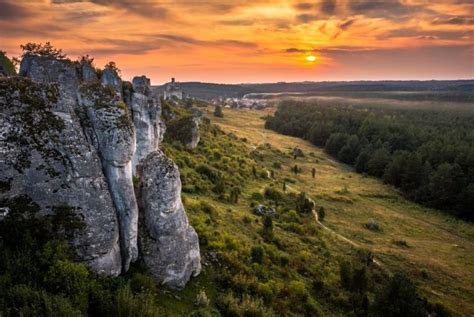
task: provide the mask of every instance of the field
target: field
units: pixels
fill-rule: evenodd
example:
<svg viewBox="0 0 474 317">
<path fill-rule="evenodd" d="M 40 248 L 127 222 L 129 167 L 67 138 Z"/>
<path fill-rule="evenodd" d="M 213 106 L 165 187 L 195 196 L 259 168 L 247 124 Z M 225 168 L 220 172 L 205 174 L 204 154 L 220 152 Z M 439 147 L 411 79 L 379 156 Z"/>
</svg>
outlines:
<svg viewBox="0 0 474 317">
<path fill-rule="evenodd" d="M 281 169 L 275 170 L 275 178 L 282 179 L 286 177 L 295 180 L 290 186 L 293 190 L 305 192 L 326 210 L 325 224 L 331 229 L 366 249 L 372 251 L 384 270 L 391 273 L 400 270 L 408 272 L 423 292 L 429 299 L 441 302 L 451 309 L 467 316 L 474 314 L 474 226 L 436 211 L 421 207 L 404 199 L 395 189 L 382 183 L 378 180 L 355 173 L 350 167 L 336 162 L 330 158 L 320 149 L 303 140 L 278 134 L 272 131 L 264 129 L 262 117 L 272 112 L 271 108 L 264 111 L 250 111 L 225 109 L 223 118 L 216 118 L 209 115 L 213 123 L 241 138 L 246 138 L 251 146 L 257 147 L 266 143 L 287 155 L 276 155 L 271 159 L 261 162 L 270 170 L 275 159 L 281 163 Z M 335 245 L 330 248 L 333 253 L 349 254 L 354 247 L 333 235 L 329 241 Z M 368 230 L 364 225 L 372 219 L 379 224 L 381 230 L 375 231 Z M 295 159 L 289 154 L 294 147 L 302 149 L 305 156 Z M 290 170 L 296 163 L 303 171 L 296 176 Z M 316 170 L 316 178 L 312 179 L 311 170 L 314 166 Z"/>
</svg>

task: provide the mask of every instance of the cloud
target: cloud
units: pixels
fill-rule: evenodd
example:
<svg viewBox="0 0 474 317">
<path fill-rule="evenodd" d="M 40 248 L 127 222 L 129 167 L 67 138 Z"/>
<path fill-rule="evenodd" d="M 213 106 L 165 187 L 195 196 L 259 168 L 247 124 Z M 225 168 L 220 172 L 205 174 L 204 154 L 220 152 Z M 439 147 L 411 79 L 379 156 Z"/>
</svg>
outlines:
<svg viewBox="0 0 474 317">
<path fill-rule="evenodd" d="M 356 15 L 364 15 L 370 17 L 375 17 L 395 19 L 403 19 L 413 15 L 417 10 L 422 8 L 421 6 L 409 5 L 405 5 L 398 0 L 381 1 L 369 0 L 358 0 L 356 1 L 348 1 L 348 7 L 351 14 Z"/>
<path fill-rule="evenodd" d="M 416 28 L 410 28 L 406 27 L 394 30 L 388 31 L 378 37 L 379 39 L 383 40 L 389 38 L 410 38 L 410 37 L 422 39 L 431 39 L 454 40 L 458 40 L 463 39 L 466 35 L 470 35 L 468 31 L 448 30 L 439 30 L 433 31 Z"/>
<path fill-rule="evenodd" d="M 298 10 L 302 10 L 303 11 L 312 9 L 314 7 L 313 3 L 304 2 L 302 3 L 298 3 L 293 6 Z"/>
<path fill-rule="evenodd" d="M 83 10 L 85 11 L 71 11 L 65 12 L 63 17 L 62 20 L 67 22 L 80 23 L 89 23 L 94 22 L 99 18 L 105 16 L 106 14 L 105 12 L 88 10 Z"/>
<path fill-rule="evenodd" d="M 141 0 L 137 1 L 133 0 L 52 0 L 52 4 L 65 5 L 63 4 L 77 3 L 88 2 L 103 6 L 126 11 L 146 18 L 159 18 L 163 19 L 168 17 L 169 13 L 168 9 L 158 5 L 157 3 L 150 0 Z"/>
<path fill-rule="evenodd" d="M 140 35 L 138 34 L 134 36 L 141 38 L 137 40 L 130 40 L 106 38 L 101 38 L 95 39 L 83 37 L 80 39 L 84 42 L 103 46 L 90 49 L 92 55 L 111 55 L 115 54 L 134 55 L 139 55 L 163 48 L 171 49 L 183 45 L 201 47 L 220 47 L 243 48 L 255 48 L 259 45 L 255 43 L 229 39 L 221 39 L 212 41 L 208 40 L 202 40 L 187 36 L 171 34 L 154 34 L 148 35 L 144 34 Z"/>
<path fill-rule="evenodd" d="M 434 25 L 474 25 L 474 18 L 461 16 L 457 16 L 453 17 L 443 17 L 441 18 L 439 17 L 432 21 L 433 26 Z"/>
<path fill-rule="evenodd" d="M 317 16 L 316 15 L 308 14 L 301 14 L 296 17 L 297 22 L 302 23 L 309 23 L 314 21 L 317 20 Z"/>
<path fill-rule="evenodd" d="M 29 18 L 32 14 L 24 7 L 7 1 L 1 0 L 0 0 L 0 20 L 5 21 L 16 21 L 20 19 Z"/>
<path fill-rule="evenodd" d="M 345 30 L 349 28 L 355 21 L 355 19 L 349 19 L 344 22 L 339 24 L 339 28 L 342 30 Z"/>
<path fill-rule="evenodd" d="M 332 15 L 335 13 L 336 9 L 336 0 L 325 0 L 321 2 L 320 8 L 321 12 L 327 15 Z"/>
</svg>

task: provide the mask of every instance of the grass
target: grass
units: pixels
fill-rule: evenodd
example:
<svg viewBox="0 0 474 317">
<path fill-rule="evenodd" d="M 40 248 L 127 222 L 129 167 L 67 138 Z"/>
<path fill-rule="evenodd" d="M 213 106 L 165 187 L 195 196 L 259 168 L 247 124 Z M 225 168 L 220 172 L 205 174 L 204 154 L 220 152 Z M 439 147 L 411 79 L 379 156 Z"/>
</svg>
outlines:
<svg viewBox="0 0 474 317">
<path fill-rule="evenodd" d="M 274 110 L 252 111 L 225 109 L 223 119 L 212 116 L 213 108 L 207 108 L 209 118 L 226 132 L 231 132 L 238 137 L 247 139 L 250 148 L 257 148 L 263 158 L 262 165 L 270 170 L 275 160 L 281 164 L 281 169 L 273 169 L 278 183 L 286 177 L 296 180 L 291 186 L 298 191 L 304 191 L 326 210 L 325 224 L 336 232 L 352 240 L 375 254 L 377 259 L 391 272 L 401 270 L 409 273 L 410 277 L 415 280 L 425 296 L 433 301 L 439 301 L 454 311 L 467 316 L 474 314 L 474 225 L 461 221 L 437 211 L 422 207 L 403 198 L 396 189 L 373 178 L 358 174 L 349 166 L 336 162 L 320 149 L 305 141 L 297 138 L 281 135 L 263 128 L 265 115 L 269 114 Z M 350 254 L 352 248 L 342 241 L 328 237 L 330 244 L 327 249 L 334 255 Z M 373 218 L 380 225 L 381 231 L 370 231 L 363 225 Z M 295 159 L 290 155 L 290 151 L 296 146 L 303 150 L 305 157 Z M 295 175 L 290 170 L 295 164 L 302 168 L 302 173 Z M 277 152 L 258 147 L 266 142 Z M 409 247 L 399 246 L 394 241 L 404 241 Z M 312 167 L 316 168 L 316 178 L 312 179 L 311 172 Z M 258 184 L 252 184 L 249 190 L 258 190 Z M 232 214 L 248 212 L 239 209 Z"/>
</svg>

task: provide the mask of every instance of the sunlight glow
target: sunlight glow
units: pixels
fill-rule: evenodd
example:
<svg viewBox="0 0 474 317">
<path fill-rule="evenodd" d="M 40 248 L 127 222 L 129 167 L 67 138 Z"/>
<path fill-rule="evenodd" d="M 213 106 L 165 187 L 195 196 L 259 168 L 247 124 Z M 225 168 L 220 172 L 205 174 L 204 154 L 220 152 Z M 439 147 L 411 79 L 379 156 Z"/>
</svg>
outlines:
<svg viewBox="0 0 474 317">
<path fill-rule="evenodd" d="M 308 55 L 310 56 L 306 56 L 305 59 L 309 62 L 315 62 L 316 60 L 316 56 L 312 55 Z"/>
</svg>

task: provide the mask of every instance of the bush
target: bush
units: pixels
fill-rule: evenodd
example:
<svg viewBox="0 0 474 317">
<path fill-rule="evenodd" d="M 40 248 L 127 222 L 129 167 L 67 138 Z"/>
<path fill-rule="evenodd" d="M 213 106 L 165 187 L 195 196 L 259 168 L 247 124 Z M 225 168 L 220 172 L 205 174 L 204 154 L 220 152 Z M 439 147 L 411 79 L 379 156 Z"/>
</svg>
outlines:
<svg viewBox="0 0 474 317">
<path fill-rule="evenodd" d="M 383 288 L 377 293 L 373 304 L 371 307 L 371 316 L 376 316 L 393 317 L 397 316 L 416 317 L 420 317 L 427 316 L 423 303 L 417 292 L 417 288 L 409 278 L 399 273 L 396 273 Z"/>
<path fill-rule="evenodd" d="M 263 264 L 264 252 L 264 250 L 262 246 L 253 246 L 251 249 L 251 258 L 253 263 Z"/>
<path fill-rule="evenodd" d="M 194 302 L 194 305 L 197 307 L 205 307 L 209 306 L 210 302 L 205 291 L 202 288 L 196 296 L 196 298 Z"/>
<path fill-rule="evenodd" d="M 85 265 L 66 261 L 56 261 L 50 268 L 45 278 L 45 287 L 53 293 L 66 295 L 66 297 L 70 298 L 71 302 L 74 306 L 82 311 L 86 311 L 88 304 L 89 280 L 89 273 Z"/>
<path fill-rule="evenodd" d="M 153 317 L 161 315 L 161 313 L 159 309 L 156 305 L 154 297 L 151 293 L 147 292 L 142 292 L 137 294 L 133 294 L 128 284 L 118 290 L 116 312 L 116 316 L 121 317 Z"/>
</svg>

